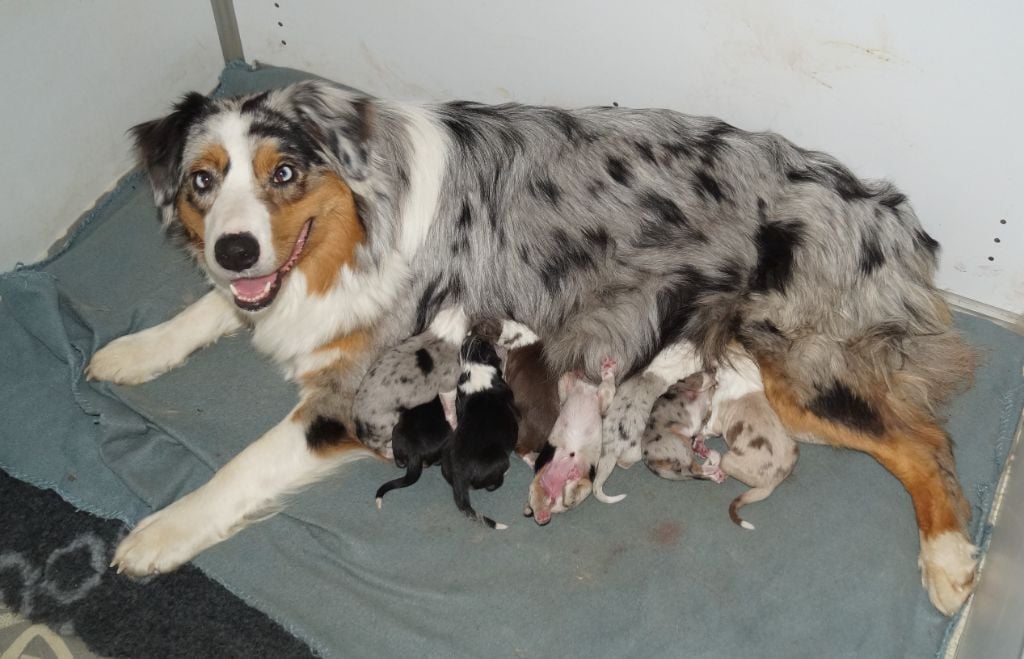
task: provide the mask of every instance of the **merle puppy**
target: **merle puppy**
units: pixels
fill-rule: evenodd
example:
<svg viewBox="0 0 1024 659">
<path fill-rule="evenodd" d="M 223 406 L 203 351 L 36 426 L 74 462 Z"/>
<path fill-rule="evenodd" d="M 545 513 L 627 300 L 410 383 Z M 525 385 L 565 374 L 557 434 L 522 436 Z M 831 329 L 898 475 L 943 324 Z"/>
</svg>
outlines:
<svg viewBox="0 0 1024 659">
<path fill-rule="evenodd" d="M 454 426 L 446 413 L 446 405 L 441 401 L 454 399 L 455 391 L 441 393 L 430 401 L 402 412 L 392 434 L 392 443 L 395 465 L 406 469 L 406 475 L 385 483 L 379 487 L 376 493 L 376 505 L 379 510 L 382 505 L 382 497 L 389 491 L 410 486 L 418 481 L 424 468 L 439 463 L 448 445 Z"/>
<path fill-rule="evenodd" d="M 519 419 L 512 392 L 502 377 L 501 361 L 492 343 L 474 333 L 464 340 L 460 354 L 462 368 L 454 402 L 456 427 L 441 463 L 443 476 L 451 484 L 457 507 L 469 517 L 485 524 L 491 528 L 503 529 L 507 527 L 475 511 L 470 504 L 469 489 L 495 490 L 503 484 L 504 476 L 510 465 L 510 455 L 516 445 L 518 435 Z"/>
</svg>

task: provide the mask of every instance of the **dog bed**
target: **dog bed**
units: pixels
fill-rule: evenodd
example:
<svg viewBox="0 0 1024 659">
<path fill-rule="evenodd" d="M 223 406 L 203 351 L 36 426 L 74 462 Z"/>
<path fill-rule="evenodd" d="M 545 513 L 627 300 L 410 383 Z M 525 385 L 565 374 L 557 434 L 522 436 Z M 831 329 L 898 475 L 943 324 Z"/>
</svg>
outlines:
<svg viewBox="0 0 1024 659">
<path fill-rule="evenodd" d="M 700 656 L 747 657 L 888 656 L 929 657 L 941 652 L 953 622 L 934 611 L 921 587 L 917 567 L 918 538 L 910 499 L 897 481 L 866 455 L 805 444 L 795 474 L 768 499 L 743 511 L 757 530 L 745 531 L 731 524 L 726 508 L 744 485 L 662 481 L 640 466 L 614 473 L 606 489 L 630 495 L 616 506 L 589 501 L 543 528 L 521 516 L 531 472 L 517 461 L 499 491 L 474 495 L 476 508 L 511 526 L 500 533 L 469 522 L 454 509 L 450 491 L 437 470 L 429 470 L 417 486 L 391 494 L 379 512 L 372 501 L 376 486 L 400 473 L 392 466 L 371 460 L 347 466 L 336 476 L 293 497 L 284 512 L 201 554 L 194 564 L 327 656 Z M 163 321 L 204 292 L 203 280 L 185 253 L 161 238 L 148 184 L 139 172 L 129 174 L 83 218 L 56 257 L 0 276 L 0 394 L 4 401 L 4 422 L 0 429 L 0 468 L 23 480 L 52 489 L 81 509 L 132 523 L 203 483 L 226 461 L 290 410 L 297 391 L 248 346 L 245 333 L 221 341 L 155 381 L 134 388 L 84 382 L 82 371 L 94 350 L 116 337 Z M 974 386 L 948 408 L 959 474 L 973 508 L 972 537 L 984 546 L 990 531 L 985 522 L 1024 402 L 1024 338 L 983 319 L 959 314 L 956 324 L 982 356 Z M 309 75 L 285 69 L 235 65 L 224 70 L 217 94 L 236 94 L 284 84 Z"/>
</svg>

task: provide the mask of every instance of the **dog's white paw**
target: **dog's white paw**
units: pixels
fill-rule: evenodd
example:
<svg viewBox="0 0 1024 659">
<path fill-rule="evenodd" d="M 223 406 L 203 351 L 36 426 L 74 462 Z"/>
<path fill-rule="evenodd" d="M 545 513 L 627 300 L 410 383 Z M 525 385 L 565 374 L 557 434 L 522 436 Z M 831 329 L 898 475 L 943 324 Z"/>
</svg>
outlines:
<svg viewBox="0 0 1024 659">
<path fill-rule="evenodd" d="M 86 370 L 86 377 L 91 380 L 99 380 L 128 385 L 139 384 L 153 379 L 183 362 L 183 357 L 169 348 L 166 342 L 157 334 L 144 331 L 117 338 L 95 353 Z"/>
<path fill-rule="evenodd" d="M 187 497 L 143 519 L 135 529 L 121 541 L 116 550 L 111 564 L 119 574 L 123 572 L 135 577 L 164 573 L 173 571 L 205 549 L 221 539 L 210 524 L 210 520 L 196 514 L 196 508 Z"/>
<path fill-rule="evenodd" d="M 945 615 L 952 615 L 958 611 L 972 591 L 974 585 L 977 565 L 976 549 L 961 532 L 949 531 L 930 538 L 922 537 L 919 564 L 921 571 L 922 584 L 927 591 L 932 604 Z"/>
</svg>

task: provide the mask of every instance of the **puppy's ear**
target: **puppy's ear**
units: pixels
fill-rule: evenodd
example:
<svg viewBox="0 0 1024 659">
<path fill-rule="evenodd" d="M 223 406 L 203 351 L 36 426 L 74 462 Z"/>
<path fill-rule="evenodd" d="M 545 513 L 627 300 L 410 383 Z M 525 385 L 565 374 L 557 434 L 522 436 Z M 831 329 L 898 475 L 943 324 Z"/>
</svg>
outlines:
<svg viewBox="0 0 1024 659">
<path fill-rule="evenodd" d="M 209 114 L 212 109 L 212 102 L 200 93 L 191 92 L 175 105 L 171 113 L 163 118 L 140 124 L 130 129 L 140 162 L 146 169 L 150 179 L 156 204 L 162 208 L 173 203 L 181 181 L 181 158 L 189 130 L 196 122 Z"/>
<path fill-rule="evenodd" d="M 299 122 L 304 126 L 310 128 L 319 144 L 319 152 L 343 178 L 350 181 L 362 181 L 369 177 L 377 111 L 375 103 L 371 97 L 342 88 L 325 81 L 313 80 L 298 83 L 289 88 L 287 98 Z"/>
</svg>

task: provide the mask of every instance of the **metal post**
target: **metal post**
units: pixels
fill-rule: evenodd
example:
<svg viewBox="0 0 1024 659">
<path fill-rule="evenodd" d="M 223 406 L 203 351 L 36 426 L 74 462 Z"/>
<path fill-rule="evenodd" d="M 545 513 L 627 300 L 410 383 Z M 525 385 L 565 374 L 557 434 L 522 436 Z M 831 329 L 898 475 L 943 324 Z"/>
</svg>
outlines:
<svg viewBox="0 0 1024 659">
<path fill-rule="evenodd" d="M 225 64 L 233 60 L 244 60 L 244 56 L 240 34 L 233 4 L 233 0 L 211 0 L 211 4 Z"/>
</svg>

